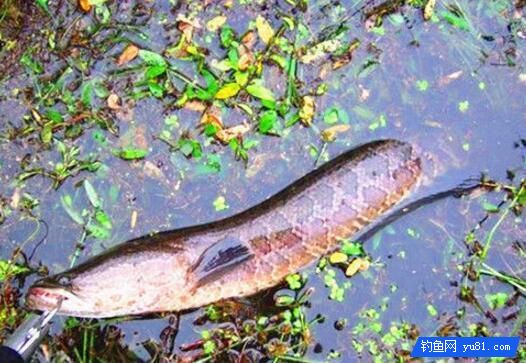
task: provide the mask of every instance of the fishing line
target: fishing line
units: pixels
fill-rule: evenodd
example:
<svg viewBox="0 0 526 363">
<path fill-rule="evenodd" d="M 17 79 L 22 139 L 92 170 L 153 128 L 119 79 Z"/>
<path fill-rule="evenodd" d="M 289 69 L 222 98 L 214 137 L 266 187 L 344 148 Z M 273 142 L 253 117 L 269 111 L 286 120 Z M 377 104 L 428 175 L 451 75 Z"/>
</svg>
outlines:
<svg viewBox="0 0 526 363">
<path fill-rule="evenodd" d="M 42 219 L 37 219 L 37 223 L 38 222 L 43 224 L 45 228 L 45 232 L 44 235 L 38 243 L 34 246 L 32 251 L 28 258 L 28 261 L 32 261 L 31 260 L 36 252 L 36 251 L 40 246 L 47 238 L 49 231 L 49 227 L 47 223 L 47 222 Z"/>
</svg>

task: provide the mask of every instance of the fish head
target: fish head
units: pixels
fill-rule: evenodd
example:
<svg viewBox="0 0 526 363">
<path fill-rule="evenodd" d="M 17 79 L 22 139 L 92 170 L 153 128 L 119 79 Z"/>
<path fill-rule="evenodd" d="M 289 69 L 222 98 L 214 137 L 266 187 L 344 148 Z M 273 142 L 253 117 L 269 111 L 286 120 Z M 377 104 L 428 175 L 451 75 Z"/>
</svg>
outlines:
<svg viewBox="0 0 526 363">
<path fill-rule="evenodd" d="M 62 273 L 37 281 L 28 291 L 26 295 L 26 306 L 31 309 L 44 311 L 53 309 L 62 301 L 58 314 L 71 316 L 101 318 L 128 315 L 137 315 L 161 311 L 172 310 L 188 296 L 185 275 L 188 266 L 182 264 L 178 258 L 171 258 L 171 254 L 154 252 L 135 256 L 131 256 L 125 253 L 118 257 L 96 261 Z"/>
<path fill-rule="evenodd" d="M 83 311 L 93 311 L 93 307 L 89 299 L 85 299 L 80 295 L 75 292 L 72 278 L 66 274 L 59 274 L 54 276 L 42 279 L 33 284 L 28 291 L 26 297 L 26 306 L 30 309 L 49 311 L 59 307 L 59 311 L 63 313 Z"/>
</svg>

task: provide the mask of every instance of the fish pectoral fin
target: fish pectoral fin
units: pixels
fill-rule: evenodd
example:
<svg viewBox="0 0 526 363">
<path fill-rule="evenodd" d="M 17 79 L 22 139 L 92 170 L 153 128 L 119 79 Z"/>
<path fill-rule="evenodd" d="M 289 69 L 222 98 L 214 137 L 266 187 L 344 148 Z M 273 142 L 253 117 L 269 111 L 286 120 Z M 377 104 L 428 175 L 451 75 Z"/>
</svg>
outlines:
<svg viewBox="0 0 526 363">
<path fill-rule="evenodd" d="M 243 263 L 254 257 L 253 253 L 245 243 L 234 237 L 228 236 L 207 248 L 199 257 L 189 270 L 189 272 L 195 282 L 191 289 L 195 289 L 203 285 L 217 280 Z"/>
</svg>

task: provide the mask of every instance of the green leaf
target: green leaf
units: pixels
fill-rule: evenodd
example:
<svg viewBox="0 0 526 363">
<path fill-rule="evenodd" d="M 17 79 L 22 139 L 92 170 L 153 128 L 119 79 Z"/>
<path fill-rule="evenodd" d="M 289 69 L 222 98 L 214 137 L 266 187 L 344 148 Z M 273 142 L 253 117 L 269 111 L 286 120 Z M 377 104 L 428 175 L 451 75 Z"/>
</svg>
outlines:
<svg viewBox="0 0 526 363">
<path fill-rule="evenodd" d="M 428 89 L 429 85 L 429 83 L 428 81 L 424 79 L 425 80 L 417 80 L 416 85 L 417 89 L 422 92 L 424 92 Z"/>
<path fill-rule="evenodd" d="M 20 59 L 20 63 L 27 67 L 28 68 L 33 72 L 36 74 L 40 74 L 44 72 L 44 69 L 42 65 L 38 62 L 33 59 L 29 54 L 25 53 Z"/>
<path fill-rule="evenodd" d="M 205 69 L 201 70 L 201 75 L 204 79 L 206 83 L 206 88 L 204 89 L 191 86 L 186 87 L 185 94 L 189 99 L 197 98 L 201 100 L 207 101 L 213 99 L 219 88 L 219 85 L 214 75 L 209 71 Z"/>
<path fill-rule="evenodd" d="M 222 211 L 228 209 L 229 207 L 224 196 L 219 196 L 214 200 L 213 205 L 216 211 Z"/>
<path fill-rule="evenodd" d="M 274 61 L 275 63 L 283 69 L 287 69 L 287 59 L 284 57 L 280 55 L 276 54 L 272 54 L 270 57 L 270 60 Z"/>
<path fill-rule="evenodd" d="M 280 307 L 293 305 L 295 301 L 294 297 L 286 295 L 281 295 L 276 297 L 275 302 L 276 306 Z"/>
<path fill-rule="evenodd" d="M 90 81 L 84 83 L 81 92 L 81 99 L 83 104 L 87 107 L 91 107 L 94 93 L 94 90 L 93 83 Z"/>
<path fill-rule="evenodd" d="M 247 92 L 254 97 L 264 100 L 274 102 L 275 98 L 272 91 L 271 90 L 256 82 L 253 82 L 253 83 L 246 87 Z"/>
<path fill-rule="evenodd" d="M 269 321 L 269 318 L 266 316 L 262 316 L 258 318 L 257 323 L 258 326 L 262 326 L 263 327 L 267 325 Z"/>
<path fill-rule="evenodd" d="M 119 157 L 124 160 L 133 160 L 142 159 L 147 156 L 148 152 L 147 150 L 137 148 L 129 147 L 128 148 L 124 148 L 119 151 L 118 154 Z"/>
<path fill-rule="evenodd" d="M 92 205 L 93 207 L 98 208 L 102 207 L 102 204 L 100 199 L 96 191 L 91 183 L 86 178 L 83 183 L 84 188 L 86 192 L 88 199 Z"/>
<path fill-rule="evenodd" d="M 488 202 L 483 202 L 482 205 L 483 208 L 486 212 L 491 213 L 498 213 L 499 211 L 499 207 L 496 205 L 492 203 Z"/>
<path fill-rule="evenodd" d="M 140 50 L 139 51 L 138 56 L 147 64 L 151 66 L 162 66 L 167 67 L 167 63 L 163 56 L 157 53 L 150 51 L 142 49 Z"/>
<path fill-rule="evenodd" d="M 459 111 L 463 112 L 464 113 L 468 111 L 469 107 L 469 101 L 465 100 L 458 103 L 458 107 Z"/>
<path fill-rule="evenodd" d="M 365 256 L 365 252 L 361 243 L 357 242 L 352 242 L 344 241 L 341 248 L 340 249 L 342 252 L 348 256 L 352 257 L 357 256 Z"/>
<path fill-rule="evenodd" d="M 520 205 L 526 205 L 526 188 L 522 187 L 524 188 L 521 188 L 516 196 L 517 200 L 517 203 Z"/>
<path fill-rule="evenodd" d="M 487 302 L 491 309 L 495 309 L 500 308 L 505 306 L 505 305 L 508 300 L 508 294 L 501 292 L 497 292 L 499 293 L 485 295 L 485 298 Z"/>
<path fill-rule="evenodd" d="M 26 267 L 15 264 L 14 265 L 11 261 L 5 260 L 0 260 L 0 281 L 3 281 L 11 277 L 29 272 L 30 270 Z"/>
<path fill-rule="evenodd" d="M 228 52 L 228 59 L 230 63 L 231 67 L 237 70 L 238 68 L 239 59 L 239 55 L 237 49 L 234 47 L 232 47 Z"/>
<path fill-rule="evenodd" d="M 35 0 L 36 4 L 45 11 L 48 12 L 49 12 L 48 5 L 48 0 Z"/>
<path fill-rule="evenodd" d="M 51 108 L 46 111 L 46 116 L 49 120 L 53 121 L 54 124 L 58 123 L 63 122 L 63 118 L 62 114 L 55 109 L 53 108 Z"/>
<path fill-rule="evenodd" d="M 202 151 L 200 143 L 196 140 L 188 139 L 180 139 L 178 142 L 178 148 L 187 158 L 192 157 L 193 157 L 197 159 L 201 157 L 202 155 Z"/>
<path fill-rule="evenodd" d="M 249 74 L 248 72 L 244 72 L 238 71 L 234 73 L 234 77 L 237 84 L 238 84 L 241 86 L 243 86 L 247 84 L 249 78 Z"/>
<path fill-rule="evenodd" d="M 331 107 L 324 112 L 323 119 L 325 123 L 331 125 L 335 124 L 339 122 L 348 123 L 349 119 L 348 115 L 346 111 L 339 107 Z"/>
<path fill-rule="evenodd" d="M 220 129 L 220 127 L 219 126 L 215 124 L 210 123 L 205 125 L 204 130 L 205 135 L 211 137 L 215 136 Z"/>
<path fill-rule="evenodd" d="M 61 198 L 61 204 L 67 213 L 73 221 L 80 225 L 84 225 L 84 220 L 80 214 L 80 213 L 73 209 L 71 197 L 72 196 L 66 195 Z"/>
<path fill-rule="evenodd" d="M 77 318 L 71 317 L 67 317 L 64 324 L 64 328 L 67 330 L 73 329 L 76 327 L 80 326 L 80 322 Z"/>
<path fill-rule="evenodd" d="M 180 150 L 186 157 L 191 156 L 191 155 L 193 152 L 194 147 L 193 147 L 192 143 L 183 143 L 180 148 Z"/>
<path fill-rule="evenodd" d="M 205 69 L 201 70 L 201 74 L 205 81 L 207 86 L 206 89 L 209 94 L 214 95 L 216 94 L 219 89 L 219 85 L 216 78 L 215 77 L 211 72 Z"/>
<path fill-rule="evenodd" d="M 109 230 L 100 225 L 96 223 L 91 222 L 86 225 L 86 229 L 89 234 L 94 237 L 98 239 L 107 239 L 111 236 Z"/>
<path fill-rule="evenodd" d="M 196 173 L 200 175 L 207 174 L 215 173 L 219 173 L 221 170 L 221 160 L 218 154 L 211 154 L 207 155 L 207 162 L 196 166 Z"/>
<path fill-rule="evenodd" d="M 298 113 L 295 113 L 286 120 L 285 127 L 290 127 L 295 124 L 301 119 Z"/>
<path fill-rule="evenodd" d="M 165 65 L 153 65 L 155 66 L 150 66 L 146 69 L 145 76 L 148 79 L 152 79 L 157 77 L 165 73 L 167 69 Z"/>
<path fill-rule="evenodd" d="M 267 100 L 261 100 L 261 103 L 265 108 L 273 110 L 276 109 L 276 103 L 275 101 Z"/>
<path fill-rule="evenodd" d="M 387 120 L 385 116 L 383 114 L 379 116 L 379 117 L 369 124 L 369 130 L 373 131 L 379 128 L 385 128 L 387 124 Z"/>
<path fill-rule="evenodd" d="M 149 81 L 148 84 L 149 89 L 153 96 L 157 98 L 162 98 L 164 93 L 164 87 L 154 81 Z"/>
<path fill-rule="evenodd" d="M 173 127 L 178 127 L 178 116 L 176 115 L 169 115 L 164 119 L 164 123 L 166 126 Z"/>
<path fill-rule="evenodd" d="M 52 129 L 53 129 L 51 124 L 49 123 L 47 123 L 43 128 L 40 134 L 40 136 L 42 143 L 47 144 L 51 142 L 53 134 Z"/>
<path fill-rule="evenodd" d="M 113 229 L 112 228 L 112 224 L 111 221 L 109 217 L 105 212 L 101 210 L 97 210 L 95 213 L 95 220 L 103 227 L 109 230 Z"/>
<path fill-rule="evenodd" d="M 98 80 L 94 82 L 94 92 L 97 97 L 104 99 L 106 99 L 110 94 L 109 90 L 107 88 L 101 80 Z"/>
<path fill-rule="evenodd" d="M 107 140 L 105 134 L 100 130 L 94 130 L 92 134 L 92 136 L 93 140 L 99 144 L 101 146 L 106 146 L 107 142 Z"/>
<path fill-rule="evenodd" d="M 203 352 L 208 355 L 213 355 L 217 348 L 215 342 L 212 340 L 208 340 L 204 342 L 203 347 Z"/>
<path fill-rule="evenodd" d="M 466 19 L 462 16 L 462 17 L 447 11 L 443 11 L 441 14 L 442 18 L 452 25 L 462 30 L 467 31 L 470 29 L 469 24 Z"/>
<path fill-rule="evenodd" d="M 104 4 L 107 0 L 89 0 L 90 4 L 94 6 L 99 6 Z"/>
<path fill-rule="evenodd" d="M 274 110 L 268 110 L 263 113 L 259 121 L 259 131 L 264 134 L 267 133 L 273 129 L 278 117 L 277 112 Z"/>
<path fill-rule="evenodd" d="M 100 19 L 100 24 L 108 24 L 111 19 L 111 12 L 109 8 L 105 5 L 96 5 L 95 10 L 98 19 Z M 95 6 L 94 2 L 99 2 L 101 3 L 105 1 L 99 0 L 90 0 L 93 6 L 94 4 Z"/>
<path fill-rule="evenodd" d="M 286 278 L 286 280 L 288 284 L 290 289 L 295 290 L 299 290 L 302 286 L 302 280 L 301 275 L 297 274 L 288 275 Z"/>
<path fill-rule="evenodd" d="M 430 316 L 434 317 L 438 315 L 438 313 L 435 307 L 431 304 L 427 304 L 427 306 L 426 307 L 428 312 Z"/>
<path fill-rule="evenodd" d="M 191 98 L 197 98 L 200 100 L 206 101 L 211 100 L 214 96 L 214 94 L 202 89 L 196 89 L 190 88 L 192 91 L 188 93 L 190 99 Z"/>
<path fill-rule="evenodd" d="M 235 35 L 233 30 L 230 26 L 226 25 L 221 28 L 220 37 L 221 45 L 225 48 L 229 48 L 235 38 Z"/>
</svg>

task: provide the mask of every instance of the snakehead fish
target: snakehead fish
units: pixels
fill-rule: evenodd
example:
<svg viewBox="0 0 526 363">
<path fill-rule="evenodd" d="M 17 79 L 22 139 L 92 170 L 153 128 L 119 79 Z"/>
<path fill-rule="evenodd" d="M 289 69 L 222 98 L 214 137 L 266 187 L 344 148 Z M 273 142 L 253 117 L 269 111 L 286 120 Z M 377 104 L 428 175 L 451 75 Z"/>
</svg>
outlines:
<svg viewBox="0 0 526 363">
<path fill-rule="evenodd" d="M 66 272 L 38 281 L 28 291 L 25 302 L 30 309 L 52 310 L 62 298 L 59 314 L 83 317 L 110 317 L 168 311 L 180 311 L 198 307 L 224 299 L 247 296 L 279 284 L 284 278 L 315 261 L 335 247 L 342 238 L 350 238 L 403 198 L 420 179 L 421 171 L 420 160 L 410 144 L 392 140 L 379 140 L 360 146 L 339 156 L 300 179 L 259 205 L 231 217 L 215 222 L 161 233 L 136 239 L 115 247 Z"/>
</svg>

